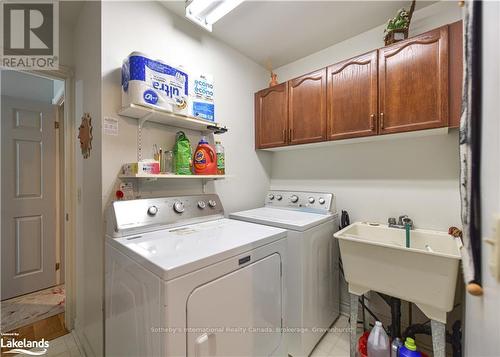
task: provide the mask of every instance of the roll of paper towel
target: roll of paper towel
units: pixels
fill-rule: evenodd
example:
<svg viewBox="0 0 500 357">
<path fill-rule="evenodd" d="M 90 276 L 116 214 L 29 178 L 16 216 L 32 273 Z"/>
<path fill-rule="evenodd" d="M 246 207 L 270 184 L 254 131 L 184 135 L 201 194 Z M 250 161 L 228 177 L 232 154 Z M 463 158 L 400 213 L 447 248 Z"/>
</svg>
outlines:
<svg viewBox="0 0 500 357">
<path fill-rule="evenodd" d="M 158 60 L 154 60 L 139 52 L 132 52 L 124 61 L 122 67 L 122 106 L 126 107 L 131 104 L 141 105 L 147 107 L 158 108 L 180 114 L 188 114 L 189 110 L 189 83 L 188 74 L 180 69 Z"/>
</svg>

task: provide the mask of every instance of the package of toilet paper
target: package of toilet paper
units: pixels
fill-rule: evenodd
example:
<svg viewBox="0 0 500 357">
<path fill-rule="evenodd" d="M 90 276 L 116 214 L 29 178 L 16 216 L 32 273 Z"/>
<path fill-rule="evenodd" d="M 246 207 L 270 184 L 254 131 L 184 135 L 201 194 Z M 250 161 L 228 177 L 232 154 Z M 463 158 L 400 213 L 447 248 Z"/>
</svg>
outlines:
<svg viewBox="0 0 500 357">
<path fill-rule="evenodd" d="M 188 115 L 201 119 L 211 121 L 215 121 L 215 85 L 213 76 L 209 74 L 200 74 L 198 75 L 190 75 L 189 91 L 190 95 L 189 100 L 189 111 Z"/>
<path fill-rule="evenodd" d="M 133 104 L 166 110 L 179 114 L 188 115 L 189 91 L 189 80 L 188 75 L 185 71 L 158 60 L 153 60 L 140 52 L 132 52 L 124 61 L 122 67 L 122 106 L 127 106 Z"/>
</svg>

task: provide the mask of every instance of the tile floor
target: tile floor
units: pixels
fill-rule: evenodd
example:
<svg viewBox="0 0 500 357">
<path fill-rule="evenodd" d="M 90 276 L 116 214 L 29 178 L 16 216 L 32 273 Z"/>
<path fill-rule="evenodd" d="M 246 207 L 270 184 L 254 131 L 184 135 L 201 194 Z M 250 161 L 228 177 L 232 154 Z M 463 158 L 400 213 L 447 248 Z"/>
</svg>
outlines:
<svg viewBox="0 0 500 357">
<path fill-rule="evenodd" d="M 84 356 L 77 346 L 75 339 L 71 333 L 62 336 L 57 338 L 53 340 L 49 341 L 50 344 L 46 354 L 43 356 L 54 357 L 79 357 Z M 18 355 L 14 355 L 14 357 L 26 357 L 26 354 L 20 354 Z"/>
<path fill-rule="evenodd" d="M 348 318 L 345 316 L 340 316 L 328 333 L 324 336 L 313 351 L 310 357 L 349 357 L 349 345 L 350 335 Z"/>
<path fill-rule="evenodd" d="M 349 357 L 349 325 L 348 318 L 344 316 L 340 316 L 331 329 L 322 339 L 311 354 L 311 357 Z M 50 346 L 48 349 L 46 356 L 53 357 L 79 357 L 84 356 L 78 347 L 72 334 L 70 333 L 50 341 Z M 22 357 L 26 355 L 15 355 L 14 357 Z"/>
</svg>

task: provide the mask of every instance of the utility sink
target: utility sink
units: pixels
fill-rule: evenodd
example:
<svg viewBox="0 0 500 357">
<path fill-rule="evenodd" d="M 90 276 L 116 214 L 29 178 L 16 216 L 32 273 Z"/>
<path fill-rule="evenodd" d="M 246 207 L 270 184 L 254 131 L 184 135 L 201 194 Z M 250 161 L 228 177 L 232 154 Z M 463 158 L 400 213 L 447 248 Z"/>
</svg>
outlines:
<svg viewBox="0 0 500 357">
<path fill-rule="evenodd" d="M 456 282 L 460 259 L 459 242 L 445 232 L 419 229 L 411 230 L 410 239 L 410 247 L 406 248 L 405 230 L 376 224 L 357 222 L 337 232 L 333 235 L 338 238 L 345 276 L 349 286 L 349 292 L 356 295 L 361 295 L 372 290 L 415 303 L 430 319 L 446 323 L 446 313 L 452 310 L 454 301 Z"/>
</svg>

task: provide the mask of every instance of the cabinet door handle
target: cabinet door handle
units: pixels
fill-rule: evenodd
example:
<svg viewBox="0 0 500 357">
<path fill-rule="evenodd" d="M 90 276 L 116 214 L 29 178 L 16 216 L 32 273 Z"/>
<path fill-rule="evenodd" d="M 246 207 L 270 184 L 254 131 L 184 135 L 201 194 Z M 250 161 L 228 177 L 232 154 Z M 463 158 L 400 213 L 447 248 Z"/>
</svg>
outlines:
<svg viewBox="0 0 500 357">
<path fill-rule="evenodd" d="M 292 130 L 290 127 L 289 132 L 289 140 L 291 143 L 292 139 Z"/>
<path fill-rule="evenodd" d="M 282 137 L 283 141 L 284 142 L 286 143 L 287 142 L 286 133 L 286 129 L 283 129 Z"/>
<path fill-rule="evenodd" d="M 380 125 L 381 129 L 384 129 L 384 114 L 382 111 L 380 114 Z"/>
<path fill-rule="evenodd" d="M 375 114 L 371 114 L 370 116 L 371 122 L 371 130 L 374 131 L 375 129 Z"/>
</svg>

